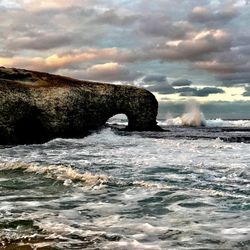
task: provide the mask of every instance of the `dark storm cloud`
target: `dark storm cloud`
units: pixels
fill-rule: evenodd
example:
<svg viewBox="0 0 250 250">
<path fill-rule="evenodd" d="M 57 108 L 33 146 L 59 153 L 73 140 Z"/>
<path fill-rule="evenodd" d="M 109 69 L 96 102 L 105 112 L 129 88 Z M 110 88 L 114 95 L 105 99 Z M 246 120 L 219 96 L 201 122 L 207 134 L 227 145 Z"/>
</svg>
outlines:
<svg viewBox="0 0 250 250">
<path fill-rule="evenodd" d="M 220 88 L 212 87 L 204 87 L 206 88 L 199 89 L 197 90 L 196 95 L 197 96 L 209 96 L 211 94 L 223 94 L 224 92 L 224 90 Z"/>
<path fill-rule="evenodd" d="M 250 84 L 250 72 L 238 72 L 234 73 L 228 74 L 218 76 L 218 78 L 222 83 L 225 86 L 233 86 L 241 84 Z"/>
<path fill-rule="evenodd" d="M 179 88 L 176 88 L 176 92 L 181 93 L 192 93 L 197 92 L 197 88 L 193 87 L 183 87 Z"/>
<path fill-rule="evenodd" d="M 166 77 L 167 76 L 161 75 L 149 75 L 145 77 L 144 76 L 143 81 L 146 83 L 150 83 L 159 82 L 157 83 L 161 82 L 159 83 L 163 82 L 167 82 Z"/>
<path fill-rule="evenodd" d="M 148 84 L 146 87 L 149 91 L 156 92 L 160 94 L 172 94 L 179 93 L 181 97 L 182 96 L 189 96 L 206 97 L 210 95 L 211 94 L 223 94 L 224 92 L 224 90 L 220 88 L 214 87 L 208 87 L 200 88 L 184 86 L 184 87 L 175 88 L 166 81 L 156 81 L 152 82 L 149 83 L 151 83 L 148 87 Z M 145 79 L 143 84 L 140 85 L 145 85 Z"/>
<path fill-rule="evenodd" d="M 212 87 L 207 87 L 199 89 L 195 88 L 191 88 L 187 87 L 186 88 L 182 88 L 176 89 L 180 94 L 180 96 L 191 96 L 206 97 L 210 95 L 211 94 L 220 94 L 224 93 L 224 90 L 220 88 Z"/>
<path fill-rule="evenodd" d="M 151 85 L 145 88 L 152 92 L 156 92 L 160 94 L 172 94 L 176 93 L 176 91 L 171 85 L 166 82 L 166 83 Z"/>
<path fill-rule="evenodd" d="M 164 95 L 179 93 L 181 97 L 182 96 L 194 96 L 205 97 L 210 95 L 211 94 L 220 94 L 224 93 L 224 90 L 220 88 L 214 87 L 206 87 L 202 88 L 190 87 L 189 86 L 192 82 L 186 79 L 180 79 L 175 81 L 170 85 L 165 75 L 149 75 L 147 76 L 146 76 L 142 79 L 142 83 L 139 85 L 146 87 L 149 91 L 156 92 L 160 94 L 166 94 Z M 179 87 L 179 86 L 183 86 L 184 87 Z"/>
<path fill-rule="evenodd" d="M 174 86 L 178 86 L 176 87 L 181 86 L 190 86 L 192 83 L 193 82 L 187 79 L 179 79 L 174 81 L 173 81 L 171 85 Z"/>
<path fill-rule="evenodd" d="M 144 87 L 150 91 L 159 93 L 160 94 L 171 94 L 175 93 L 175 89 L 169 84 L 167 79 L 165 75 L 147 75 L 149 76 L 145 76 L 142 80 L 142 82 L 140 85 Z"/>
</svg>

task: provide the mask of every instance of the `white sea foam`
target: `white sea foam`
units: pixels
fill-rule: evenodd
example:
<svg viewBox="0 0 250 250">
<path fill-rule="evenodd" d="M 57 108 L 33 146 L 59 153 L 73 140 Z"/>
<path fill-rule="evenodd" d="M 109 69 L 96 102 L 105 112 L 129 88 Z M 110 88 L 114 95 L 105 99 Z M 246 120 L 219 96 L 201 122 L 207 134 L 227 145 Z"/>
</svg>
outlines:
<svg viewBox="0 0 250 250">
<path fill-rule="evenodd" d="M 187 125 L 194 126 L 200 126 L 201 124 L 208 127 L 241 127 L 245 128 L 249 127 L 250 129 L 250 120 L 224 120 L 220 118 L 212 119 L 205 119 L 204 115 L 203 113 L 191 112 L 192 113 L 187 113 L 181 116 L 180 116 L 173 118 L 168 118 L 164 121 L 158 121 L 159 126 L 180 126 Z"/>
<path fill-rule="evenodd" d="M 250 127 L 250 120 L 224 120 L 220 118 L 217 119 L 212 120 L 208 120 L 207 122 L 207 125 L 210 127 Z"/>
<path fill-rule="evenodd" d="M 0 171 L 9 170 L 16 170 L 20 169 L 28 173 L 33 173 L 43 175 L 44 177 L 52 179 L 63 182 L 63 186 L 71 186 L 76 183 L 94 187 L 111 183 L 122 186 L 131 185 L 131 184 L 136 187 L 141 187 L 147 189 L 160 189 L 167 186 L 157 183 L 149 182 L 140 180 L 130 181 L 121 180 L 110 177 L 104 174 L 94 174 L 88 171 L 84 173 L 80 173 L 77 169 L 73 169 L 71 166 L 59 165 L 43 165 L 35 163 L 29 163 L 17 161 L 18 162 L 6 162 L 0 163 Z"/>
<path fill-rule="evenodd" d="M 3 170 L 15 170 L 20 169 L 26 171 L 24 172 L 33 173 L 44 175 L 47 178 L 49 178 L 61 181 L 67 186 L 71 184 L 74 181 L 80 182 L 89 185 L 93 186 L 97 185 L 106 184 L 108 181 L 108 176 L 104 175 L 93 174 L 89 172 L 81 173 L 69 166 L 59 165 L 42 165 L 34 163 L 16 162 L 9 162 L 5 163 L 0 163 L 0 169 Z"/>
<path fill-rule="evenodd" d="M 144 243 L 140 243 L 140 242 L 136 240 L 124 241 L 126 240 L 121 240 L 121 241 L 113 243 L 108 244 L 103 248 L 106 249 L 113 250 L 117 249 L 122 250 L 129 250 L 127 249 L 134 250 L 160 250 L 164 249 L 160 247 L 157 243 L 158 242 Z"/>
</svg>

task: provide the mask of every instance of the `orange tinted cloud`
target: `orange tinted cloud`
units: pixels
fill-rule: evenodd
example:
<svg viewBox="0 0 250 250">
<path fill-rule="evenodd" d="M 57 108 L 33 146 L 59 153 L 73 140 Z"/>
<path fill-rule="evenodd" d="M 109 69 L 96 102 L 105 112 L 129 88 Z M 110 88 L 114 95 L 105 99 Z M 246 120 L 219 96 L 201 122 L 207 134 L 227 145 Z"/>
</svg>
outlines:
<svg viewBox="0 0 250 250">
<path fill-rule="evenodd" d="M 228 63 L 222 63 L 218 62 L 215 60 L 211 61 L 200 62 L 194 63 L 194 66 L 197 68 L 203 69 L 213 73 L 225 74 L 232 73 L 236 71 L 237 71 L 237 67 L 235 65 Z"/>
<path fill-rule="evenodd" d="M 40 0 L 39 1 L 35 0 L 24 0 L 24 8 L 28 10 L 34 11 L 44 9 L 52 9 L 65 8 L 73 6 L 80 5 L 80 1 L 78 0 Z M 83 0 L 82 2 L 84 2 Z"/>
<path fill-rule="evenodd" d="M 83 76 L 87 79 L 89 79 L 107 81 L 111 82 L 112 81 L 129 81 L 134 80 L 140 76 L 140 73 L 135 71 L 130 70 L 129 68 L 125 66 L 115 62 L 108 62 L 110 63 L 98 64 L 94 65 L 88 68 L 87 69 L 83 74 Z"/>
<path fill-rule="evenodd" d="M 108 48 L 106 49 L 88 49 L 84 52 L 76 51 L 71 52 L 73 53 L 59 54 L 53 54 L 45 58 L 41 57 L 21 57 L 21 56 L 10 58 L 0 58 L 0 65 L 11 67 L 24 67 L 35 70 L 55 71 L 61 68 L 68 67 L 74 64 L 96 60 L 109 60 L 117 57 L 118 53 L 118 48 Z"/>
</svg>

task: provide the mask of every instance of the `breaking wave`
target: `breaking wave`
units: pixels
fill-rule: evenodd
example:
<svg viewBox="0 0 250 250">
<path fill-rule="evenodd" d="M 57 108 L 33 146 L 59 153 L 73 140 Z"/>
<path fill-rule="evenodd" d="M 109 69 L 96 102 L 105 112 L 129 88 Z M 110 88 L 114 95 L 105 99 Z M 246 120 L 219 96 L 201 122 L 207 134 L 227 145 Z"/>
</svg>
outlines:
<svg viewBox="0 0 250 250">
<path fill-rule="evenodd" d="M 233 127 L 246 128 L 250 127 L 250 120 L 224 120 L 220 118 L 215 118 L 217 119 L 209 119 L 205 120 L 205 123 L 204 123 L 206 127 Z M 185 118 L 189 118 L 183 121 L 183 117 L 184 115 L 180 117 L 170 118 L 168 118 L 164 121 L 158 121 L 158 124 L 161 126 L 182 126 L 191 124 L 191 126 L 202 126 L 200 125 L 192 125 L 196 123 L 191 119 L 190 121 L 190 116 L 188 113 L 187 117 L 185 114 Z M 200 116 L 202 119 L 203 121 L 204 117 L 204 116 L 201 112 Z"/>
<path fill-rule="evenodd" d="M 97 185 L 106 184 L 108 181 L 108 176 L 104 175 L 93 174 L 89 172 L 81 173 L 69 166 L 59 165 L 40 165 L 36 163 L 13 162 L 9 162 L 5 163 L 0 163 L 0 167 L 1 171 L 6 170 L 22 170 L 29 173 L 34 173 L 43 175 L 47 178 L 54 179 L 60 181 L 62 181 L 66 186 L 71 184 L 75 181 L 76 182 L 84 183 L 86 185 Z"/>
<path fill-rule="evenodd" d="M 167 117 L 165 121 L 160 121 L 157 123 L 161 126 L 183 126 L 198 127 L 202 126 L 211 127 L 250 127 L 250 120 L 224 120 L 220 118 L 212 119 L 206 119 L 198 104 L 194 102 L 191 102 L 186 105 L 185 109 L 185 113 L 182 115 L 174 118 L 170 115 L 172 114 L 167 114 Z"/>
<path fill-rule="evenodd" d="M 41 165 L 37 163 L 13 162 L 7 162 L 3 163 L 0 163 L 0 171 L 13 170 L 21 170 L 27 173 L 33 173 L 42 175 L 47 178 L 62 182 L 64 186 L 70 186 L 75 185 L 82 186 L 82 185 L 94 187 L 95 186 L 108 185 L 108 184 L 112 185 L 127 186 L 135 186 L 142 187 L 148 189 L 154 188 L 158 189 L 163 187 L 163 185 L 149 182 L 141 180 L 135 180 L 133 181 L 117 179 L 108 176 L 104 174 L 95 174 L 88 171 L 84 173 L 79 172 L 77 169 L 73 169 L 71 166 L 61 165 Z"/>
<path fill-rule="evenodd" d="M 198 104 L 194 102 L 190 102 L 186 104 L 185 109 L 185 113 L 181 116 L 175 118 L 171 117 L 171 114 L 167 114 L 167 117 L 165 121 L 157 123 L 160 125 L 165 126 L 163 125 L 170 126 L 184 126 L 195 127 L 206 126 L 207 124 L 207 122 L 203 113 L 202 113 Z"/>
</svg>

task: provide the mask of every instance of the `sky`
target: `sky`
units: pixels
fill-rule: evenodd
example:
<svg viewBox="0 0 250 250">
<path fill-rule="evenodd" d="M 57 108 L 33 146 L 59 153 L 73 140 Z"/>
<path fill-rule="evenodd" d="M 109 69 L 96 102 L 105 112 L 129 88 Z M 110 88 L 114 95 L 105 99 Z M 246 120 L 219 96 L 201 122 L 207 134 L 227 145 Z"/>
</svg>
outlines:
<svg viewBox="0 0 250 250">
<path fill-rule="evenodd" d="M 99 0 L 0 0 L 0 66 L 15 67 L 48 72 L 78 78 L 120 84 L 129 84 L 146 88 L 155 94 L 161 105 L 171 104 L 175 105 L 193 99 L 203 105 L 228 103 L 243 106 L 249 111 L 250 105 L 250 1 L 244 0 Z"/>
</svg>

